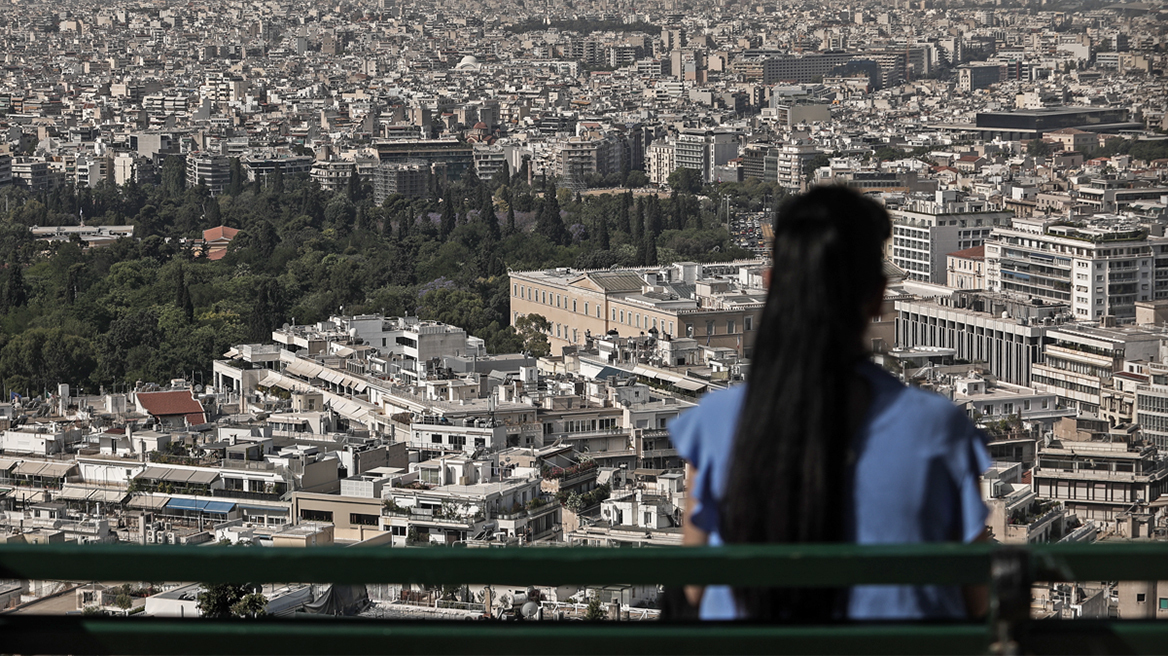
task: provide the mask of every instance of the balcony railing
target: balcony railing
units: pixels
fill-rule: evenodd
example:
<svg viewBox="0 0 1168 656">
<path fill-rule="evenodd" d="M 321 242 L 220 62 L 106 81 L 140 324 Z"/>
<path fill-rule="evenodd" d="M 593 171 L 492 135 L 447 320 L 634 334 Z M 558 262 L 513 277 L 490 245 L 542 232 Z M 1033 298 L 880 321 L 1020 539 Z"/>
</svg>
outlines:
<svg viewBox="0 0 1168 656">
<path fill-rule="evenodd" d="M 843 623 L 826 625 L 697 624 L 654 622 L 417 622 L 338 618 L 226 620 L 119 617 L 0 615 L 4 652 L 51 654 L 381 654 L 385 653 L 478 654 L 554 653 L 558 654 L 821 653 L 1160 653 L 1168 642 L 1168 622 L 1133 620 L 1029 620 L 1030 586 L 1033 581 L 1168 580 L 1168 543 L 1030 545 L 1024 548 L 995 545 L 787 545 L 708 548 L 597 549 L 593 548 L 527 549 L 520 555 L 509 549 L 254 548 L 153 546 L 0 545 L 0 579 L 96 581 L 176 581 L 198 578 L 207 583 L 249 582 L 386 583 L 431 585 L 522 581 L 542 585 L 616 583 L 830 586 L 865 584 L 990 584 L 992 613 L 986 621 Z"/>
</svg>

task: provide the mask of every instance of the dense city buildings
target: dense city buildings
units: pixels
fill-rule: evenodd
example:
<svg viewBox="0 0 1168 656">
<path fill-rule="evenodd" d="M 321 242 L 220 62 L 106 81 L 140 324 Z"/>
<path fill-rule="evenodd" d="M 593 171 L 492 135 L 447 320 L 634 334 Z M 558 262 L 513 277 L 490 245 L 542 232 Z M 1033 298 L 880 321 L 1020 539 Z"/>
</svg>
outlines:
<svg viewBox="0 0 1168 656">
<path fill-rule="evenodd" d="M 883 303 L 865 338 L 875 360 L 902 380 L 949 397 L 984 433 L 994 462 L 981 481 L 992 539 L 1007 543 L 1165 539 L 1168 527 L 1168 51 L 1167 10 L 1154 4 L 937 2 L 615 3 L 204 1 L 7 2 L 0 25 L 0 543 L 409 547 L 676 546 L 693 484 L 669 438 L 669 424 L 706 393 L 746 382 L 765 300 L 771 221 L 784 198 L 818 184 L 843 184 L 880 202 L 892 215 Z M 372 585 L 351 605 L 312 586 L 265 587 L 266 611 L 423 617 L 515 616 L 534 603 L 539 616 L 581 618 L 602 594 L 616 617 L 657 618 L 657 586 L 492 588 L 468 582 L 454 590 Z M 197 585 L 123 587 L 77 582 L 0 582 L 0 606 L 180 616 L 200 614 Z M 1085 585 L 1071 604 L 1060 587 L 1034 590 L 1034 614 L 1068 617 L 1166 617 L 1163 582 Z"/>
</svg>

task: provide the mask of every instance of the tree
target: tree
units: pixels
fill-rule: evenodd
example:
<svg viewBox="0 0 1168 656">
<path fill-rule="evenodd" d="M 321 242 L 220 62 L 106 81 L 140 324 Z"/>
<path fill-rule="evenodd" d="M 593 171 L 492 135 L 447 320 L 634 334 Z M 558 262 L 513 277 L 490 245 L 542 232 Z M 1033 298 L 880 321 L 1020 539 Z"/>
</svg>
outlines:
<svg viewBox="0 0 1168 656">
<path fill-rule="evenodd" d="M 567 245 L 571 242 L 571 235 L 564 224 L 563 219 L 560 215 L 560 206 L 554 184 L 550 184 L 544 195 L 537 219 L 536 230 L 554 244 Z"/>
<path fill-rule="evenodd" d="M 355 203 L 361 199 L 361 183 L 359 175 L 355 167 L 351 172 L 348 181 L 346 189 L 346 194 L 349 200 Z"/>
<path fill-rule="evenodd" d="M 687 193 L 698 193 L 701 191 L 702 181 L 701 177 L 697 171 L 683 167 L 677 167 L 668 177 L 667 182 L 670 187 L 677 191 Z"/>
<path fill-rule="evenodd" d="M 457 223 L 457 218 L 454 208 L 454 202 L 452 196 L 448 194 L 442 201 L 442 210 L 439 225 L 439 237 L 444 240 L 448 238 L 455 228 Z"/>
<path fill-rule="evenodd" d="M 202 590 L 197 597 L 197 607 L 202 617 L 217 619 L 236 617 L 254 617 L 264 614 L 267 601 L 262 593 L 249 591 L 252 586 L 235 584 L 202 584 Z"/>
<path fill-rule="evenodd" d="M 13 309 L 23 306 L 27 303 L 27 295 L 24 282 L 22 266 L 16 263 L 8 264 L 4 279 L 3 286 L 0 290 L 0 311 L 5 313 Z"/>
<path fill-rule="evenodd" d="M 639 188 L 648 186 L 649 180 L 647 176 L 643 171 L 635 170 L 629 172 L 624 185 L 629 188 Z"/>
<path fill-rule="evenodd" d="M 484 195 L 484 199 L 480 212 L 480 218 L 485 224 L 489 238 L 493 241 L 497 241 L 501 235 L 500 228 L 492 196 L 488 195 Z"/>
<path fill-rule="evenodd" d="M 598 594 L 590 597 L 588 604 L 585 610 L 584 619 L 587 621 L 599 621 L 608 619 L 607 612 Z"/>
<path fill-rule="evenodd" d="M 227 190 L 227 194 L 233 197 L 238 196 L 242 193 L 246 176 L 243 171 L 240 158 L 236 157 L 230 159 L 230 178 Z"/>
<path fill-rule="evenodd" d="M 163 195 L 169 198 L 178 198 L 182 195 L 186 187 L 186 178 L 185 161 L 183 157 L 175 155 L 167 156 L 163 164 L 161 176 Z"/>
<path fill-rule="evenodd" d="M 258 592 L 254 592 L 245 595 L 237 602 L 230 607 L 231 612 L 235 617 L 254 618 L 266 615 L 266 608 L 268 601 L 264 595 Z"/>
<path fill-rule="evenodd" d="M 529 314 L 519 317 L 515 322 L 515 330 L 523 340 L 524 351 L 534 357 L 544 357 L 551 353 L 550 342 L 547 337 L 547 333 L 551 331 L 551 322 L 540 314 Z"/>
<path fill-rule="evenodd" d="M 1051 144 L 1040 138 L 1030 140 L 1027 145 L 1027 153 L 1032 156 L 1039 157 L 1045 157 L 1050 156 L 1053 151 Z"/>
<path fill-rule="evenodd" d="M 192 322 L 194 317 L 194 308 L 186 281 L 185 272 L 180 262 L 176 276 L 177 280 L 176 285 L 176 306 L 182 310 L 185 318 L 188 323 Z"/>
</svg>

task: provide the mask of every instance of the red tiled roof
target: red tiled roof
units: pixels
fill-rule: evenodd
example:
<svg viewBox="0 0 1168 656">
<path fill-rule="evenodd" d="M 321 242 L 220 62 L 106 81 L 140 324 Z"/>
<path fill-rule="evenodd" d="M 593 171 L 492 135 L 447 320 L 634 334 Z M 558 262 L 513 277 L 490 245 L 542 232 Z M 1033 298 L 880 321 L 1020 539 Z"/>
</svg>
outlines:
<svg viewBox="0 0 1168 656">
<path fill-rule="evenodd" d="M 961 250 L 956 252 L 949 253 L 948 256 L 966 259 L 984 259 L 985 253 L 984 245 Z"/>
<path fill-rule="evenodd" d="M 203 231 L 204 241 L 225 240 L 231 241 L 238 233 L 240 230 L 222 225 L 220 226 Z"/>
<path fill-rule="evenodd" d="M 137 402 L 152 416 L 159 417 L 169 417 L 185 415 L 188 422 L 193 425 L 206 423 L 203 407 L 200 402 L 193 397 L 193 393 L 189 390 L 137 393 Z"/>
</svg>

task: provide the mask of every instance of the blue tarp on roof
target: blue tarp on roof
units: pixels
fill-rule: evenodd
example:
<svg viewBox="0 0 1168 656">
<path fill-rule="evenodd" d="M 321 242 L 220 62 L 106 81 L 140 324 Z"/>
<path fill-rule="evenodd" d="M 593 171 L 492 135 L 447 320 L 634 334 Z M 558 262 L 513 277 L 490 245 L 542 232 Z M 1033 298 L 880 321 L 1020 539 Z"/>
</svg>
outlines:
<svg viewBox="0 0 1168 656">
<path fill-rule="evenodd" d="M 166 509 L 179 510 L 202 511 L 209 502 L 197 499 L 171 498 L 166 505 Z"/>
<path fill-rule="evenodd" d="M 210 513 L 225 514 L 231 511 L 236 505 L 234 502 L 220 501 L 208 501 L 203 509 L 203 512 Z"/>
</svg>

